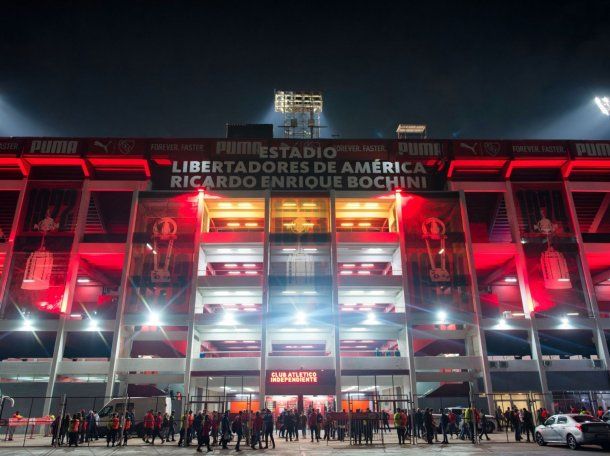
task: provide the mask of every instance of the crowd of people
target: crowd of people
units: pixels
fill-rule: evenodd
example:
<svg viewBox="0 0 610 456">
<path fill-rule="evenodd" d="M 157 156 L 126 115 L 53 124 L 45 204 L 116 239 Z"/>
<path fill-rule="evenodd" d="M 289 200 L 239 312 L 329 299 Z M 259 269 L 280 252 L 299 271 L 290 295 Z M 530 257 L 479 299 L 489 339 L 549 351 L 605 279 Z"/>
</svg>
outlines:
<svg viewBox="0 0 610 456">
<path fill-rule="evenodd" d="M 396 409 L 392 416 L 388 411 L 374 412 L 369 409 L 357 410 L 349 415 L 345 412 L 324 412 L 311 408 L 307 411 L 285 410 L 275 416 L 268 408 L 261 411 L 241 411 L 237 413 L 210 411 L 195 412 L 188 410 L 176 421 L 175 412 L 165 413 L 148 410 L 144 415 L 140 434 L 143 442 L 154 445 L 157 438 L 160 443 L 175 442 L 180 446 L 197 445 L 197 451 L 212 451 L 214 445 L 226 450 L 233 444 L 236 451 L 241 451 L 242 443 L 254 449 L 275 448 L 275 437 L 290 442 L 305 439 L 315 442 L 334 440 L 343 441 L 348 437 L 355 445 L 372 444 L 376 433 L 396 432 L 399 444 L 416 443 L 420 438 L 429 444 L 437 443 L 448 444 L 450 439 L 460 439 L 475 443 L 484 439 L 489 440 L 488 431 L 490 420 L 499 432 L 514 433 L 515 441 L 534 442 L 535 425 L 544 423 L 551 414 L 544 408 L 537 409 L 536 416 L 526 408 L 509 407 L 504 411 L 498 406 L 493 417 L 473 406 L 462 409 Z M 50 429 L 53 446 L 76 446 L 105 438 L 107 446 L 126 446 L 136 423 L 134 410 L 110 415 L 100 428 L 100 417 L 94 410 L 54 417 Z M 605 414 L 601 406 L 594 414 L 584 408 L 569 407 L 569 412 L 596 415 L 599 419 Z"/>
</svg>

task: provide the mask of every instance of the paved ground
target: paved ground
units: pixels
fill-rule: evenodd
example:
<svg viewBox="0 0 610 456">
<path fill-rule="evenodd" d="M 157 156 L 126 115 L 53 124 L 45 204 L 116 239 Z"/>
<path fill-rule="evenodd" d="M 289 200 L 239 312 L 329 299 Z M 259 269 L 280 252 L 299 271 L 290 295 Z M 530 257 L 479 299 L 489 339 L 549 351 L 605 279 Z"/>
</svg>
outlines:
<svg viewBox="0 0 610 456">
<path fill-rule="evenodd" d="M 540 447 L 535 444 L 506 442 L 506 435 L 493 435 L 493 441 L 474 445 L 455 439 L 448 445 L 436 444 L 432 445 L 420 444 L 399 446 L 395 443 L 380 445 L 355 447 L 335 442 L 328 444 L 322 442 L 318 444 L 305 441 L 287 443 L 278 439 L 276 449 L 260 450 L 252 450 L 244 445 L 241 455 L 248 456 L 340 456 L 397 455 L 443 454 L 455 456 L 484 455 L 550 455 L 573 454 L 569 449 L 557 446 Z M 96 455 L 102 456 L 117 455 L 133 456 L 154 455 L 196 455 L 195 447 L 179 448 L 174 443 L 154 446 L 142 444 L 141 440 L 133 439 L 128 447 L 108 448 L 100 441 L 89 447 L 55 449 L 42 445 L 48 444 L 48 439 L 37 438 L 28 442 L 29 448 L 18 447 L 16 441 L 11 447 L 9 442 L 0 441 L 0 455 L 31 456 L 56 456 L 65 454 L 73 456 Z M 581 448 L 580 454 L 604 454 L 601 449 L 595 447 Z M 216 456 L 241 454 L 232 450 L 223 450 L 215 449 L 210 455 Z"/>
</svg>

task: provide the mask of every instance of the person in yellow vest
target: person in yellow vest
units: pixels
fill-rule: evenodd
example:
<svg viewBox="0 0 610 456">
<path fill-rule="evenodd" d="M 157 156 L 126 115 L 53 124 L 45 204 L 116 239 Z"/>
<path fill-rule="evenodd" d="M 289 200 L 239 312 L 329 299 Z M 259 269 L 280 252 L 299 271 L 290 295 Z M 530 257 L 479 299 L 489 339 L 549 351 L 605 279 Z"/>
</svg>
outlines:
<svg viewBox="0 0 610 456">
<path fill-rule="evenodd" d="M 465 409 L 464 415 L 465 427 L 466 425 L 469 433 L 469 436 L 473 444 L 474 442 L 475 444 L 475 425 L 474 421 L 475 417 L 475 414 L 472 407 L 467 407 L 469 408 Z"/>
<path fill-rule="evenodd" d="M 399 407 L 394 415 L 394 424 L 397 434 L 398 439 L 398 443 L 399 445 L 404 443 L 405 433 L 405 427 L 403 426 L 401 413 L 401 409 Z"/>
</svg>

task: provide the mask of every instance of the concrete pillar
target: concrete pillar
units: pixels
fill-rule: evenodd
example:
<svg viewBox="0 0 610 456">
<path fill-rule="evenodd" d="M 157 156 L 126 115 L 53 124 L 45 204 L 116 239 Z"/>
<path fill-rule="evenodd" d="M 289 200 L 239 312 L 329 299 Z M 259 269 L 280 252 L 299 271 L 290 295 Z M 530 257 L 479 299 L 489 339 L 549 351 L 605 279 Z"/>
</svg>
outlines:
<svg viewBox="0 0 610 456">
<path fill-rule="evenodd" d="M 537 328 L 535 324 L 535 315 L 533 311 L 533 302 L 529 288 L 529 279 L 527 273 L 527 267 L 525 255 L 521 239 L 521 233 L 519 228 L 516 208 L 513 195 L 513 191 L 511 182 L 507 180 L 506 184 L 505 201 L 508 217 L 516 251 L 515 262 L 521 298 L 526 319 L 529 323 L 528 331 L 532 353 L 532 359 L 536 360 L 537 364 L 537 370 L 541 386 L 541 392 L 543 397 L 544 407 L 549 410 L 553 409 L 552 395 L 548 388 L 548 384 L 542 356 L 541 346 L 540 346 Z"/>
<path fill-rule="evenodd" d="M 569 181 L 564 181 L 563 186 L 566 202 L 578 246 L 578 260 L 581 267 L 582 275 L 582 279 L 586 293 L 590 316 L 593 317 L 594 325 L 594 340 L 598 355 L 607 372 L 610 368 L 610 354 L 604 330 L 600 323 L 600 317 L 596 294 L 594 285 L 590 271 L 589 264 L 585 254 L 585 249 L 578 221 L 570 183 Z"/>
<path fill-rule="evenodd" d="M 121 340 L 124 335 L 124 329 L 123 329 L 126 301 L 129 285 L 128 281 L 133 247 L 133 235 L 135 229 L 139 190 L 134 190 L 132 194 L 131 206 L 127 236 L 125 256 L 123 263 L 123 267 L 116 315 L 111 350 L 105 395 L 107 397 L 112 397 L 117 368 L 118 360 L 121 355 Z M 121 394 L 126 394 L 127 388 L 126 382 L 122 382 L 120 386 Z"/>
<path fill-rule="evenodd" d="M 80 243 L 83 237 L 91 192 L 89 188 L 90 184 L 90 180 L 85 180 L 83 184 L 76 222 L 74 235 L 70 253 L 66 275 L 66 282 L 62 298 L 61 311 L 59 318 L 59 324 L 54 347 L 54 355 L 51 363 L 48 382 L 45 395 L 45 401 L 43 407 L 43 417 L 49 414 L 56 381 L 56 377 L 59 370 L 59 365 L 63 358 L 66 336 L 66 322 L 69 320 L 79 267 L 79 257 L 78 253 Z"/>
<path fill-rule="evenodd" d="M 336 382 L 335 385 L 335 411 L 341 410 L 342 394 L 341 369 L 340 336 L 340 329 L 338 289 L 338 269 L 337 246 L 336 215 L 336 195 L 334 190 L 331 190 L 329 207 L 330 213 L 330 227 L 331 239 L 330 262 L 331 286 L 331 297 L 334 344 L 334 362 Z"/>
<path fill-rule="evenodd" d="M 481 327 L 482 312 L 478 290 L 478 283 L 476 271 L 472 241 L 464 191 L 460 189 L 459 193 L 460 205 L 463 228 L 465 235 L 465 244 L 471 279 L 471 291 L 473 306 L 473 319 L 472 334 L 473 338 L 472 342 L 478 352 L 481 364 L 481 373 L 486 396 L 487 405 L 489 414 L 495 410 L 495 403 L 491 394 L 493 390 L 489 365 L 484 331 Z"/>
<path fill-rule="evenodd" d="M 195 315 L 197 296 L 198 273 L 199 257 L 201 249 L 201 237 L 203 225 L 203 218 L 205 207 L 205 193 L 202 188 L 197 194 L 196 230 L 194 237 L 194 249 L 192 261 L 192 269 L 187 322 L 188 322 L 187 345 L 185 356 L 184 389 L 185 393 L 190 390 L 192 365 L 195 340 L 194 338 L 195 328 Z"/>
<path fill-rule="evenodd" d="M 270 253 L 270 241 L 271 219 L 270 215 L 271 205 L 271 194 L 269 189 L 265 194 L 265 217 L 263 249 L 263 277 L 262 302 L 261 311 L 262 315 L 261 320 L 261 350 L 259 380 L 259 403 L 261 408 L 265 406 L 266 386 L 266 375 L 267 355 L 269 351 L 268 342 L 268 326 L 267 322 L 270 312 L 269 283 Z"/>
<path fill-rule="evenodd" d="M 406 240 L 404 230 L 403 207 L 403 196 L 401 191 L 396 191 L 395 195 L 395 207 L 397 222 L 397 229 L 399 237 L 399 245 L 401 258 L 402 270 L 401 276 L 402 280 L 403 298 L 404 302 L 406 322 L 404 343 L 406 347 L 405 354 L 409 371 L 408 382 L 409 382 L 408 389 L 405 394 L 412 393 L 414 409 L 418 406 L 417 389 L 417 382 L 414 357 L 413 342 L 413 330 L 411 320 L 411 308 L 410 303 L 407 261 Z"/>
</svg>

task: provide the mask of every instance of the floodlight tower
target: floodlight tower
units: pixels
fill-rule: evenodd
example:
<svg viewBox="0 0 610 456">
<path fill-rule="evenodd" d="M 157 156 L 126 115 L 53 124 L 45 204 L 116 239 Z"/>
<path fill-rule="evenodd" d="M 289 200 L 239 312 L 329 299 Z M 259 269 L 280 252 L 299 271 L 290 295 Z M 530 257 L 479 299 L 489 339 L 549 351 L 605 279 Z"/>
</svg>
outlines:
<svg viewBox="0 0 610 456">
<path fill-rule="evenodd" d="M 284 119 L 283 125 L 279 125 L 284 131 L 284 138 L 292 138 L 311 139 L 320 137 L 320 128 L 324 128 L 320 125 L 320 115 L 323 109 L 323 100 L 321 92 L 313 91 L 293 91 L 275 90 L 275 112 L 283 113 Z"/>
<path fill-rule="evenodd" d="M 606 116 L 610 116 L 610 100 L 609 98 L 604 96 L 605 97 L 595 97 L 594 101 L 602 113 Z"/>
</svg>

